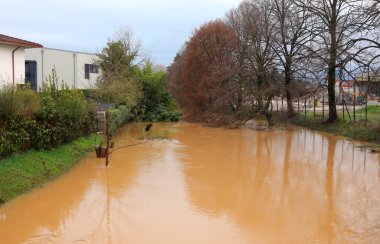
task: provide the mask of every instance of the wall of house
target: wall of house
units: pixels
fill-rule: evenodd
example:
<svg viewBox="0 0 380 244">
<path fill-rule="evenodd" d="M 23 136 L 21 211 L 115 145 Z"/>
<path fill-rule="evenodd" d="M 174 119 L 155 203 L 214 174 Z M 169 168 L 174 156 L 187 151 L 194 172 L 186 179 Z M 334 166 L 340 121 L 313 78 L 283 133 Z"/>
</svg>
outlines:
<svg viewBox="0 0 380 244">
<path fill-rule="evenodd" d="M 77 86 L 81 89 L 90 89 L 95 88 L 96 82 L 100 74 L 100 70 L 99 69 L 99 73 L 89 73 L 89 79 L 85 79 L 85 64 L 94 64 L 98 59 L 97 55 L 93 54 L 77 53 Z"/>
<path fill-rule="evenodd" d="M 16 46 L 4 44 L 0 44 L 0 85 L 13 84 L 12 63 L 12 51 L 18 47 Z M 15 84 L 24 84 L 25 72 L 25 48 L 21 47 L 15 51 L 14 56 L 15 80 Z"/>
<path fill-rule="evenodd" d="M 87 89 L 94 88 L 96 80 L 99 74 L 90 74 L 90 79 L 85 79 L 85 64 L 93 64 L 97 57 L 96 55 L 92 54 L 76 52 L 45 48 L 33 48 L 29 49 L 26 49 L 26 60 L 33 60 L 37 62 L 37 89 L 40 90 L 43 83 L 46 82 L 46 78 L 52 73 L 52 69 L 55 68 L 60 83 L 63 80 L 65 84 L 72 88 L 83 89 Z M 60 87 L 59 83 L 58 87 Z"/>
</svg>

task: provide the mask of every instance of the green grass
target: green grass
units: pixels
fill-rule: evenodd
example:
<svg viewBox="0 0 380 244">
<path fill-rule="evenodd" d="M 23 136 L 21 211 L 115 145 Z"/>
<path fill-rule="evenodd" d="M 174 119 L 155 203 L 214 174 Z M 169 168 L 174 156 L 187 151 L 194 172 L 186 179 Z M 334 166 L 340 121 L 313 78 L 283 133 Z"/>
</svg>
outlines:
<svg viewBox="0 0 380 244">
<path fill-rule="evenodd" d="M 325 123 L 326 117 L 324 120 L 320 117 L 315 117 L 308 115 L 307 117 L 299 116 L 291 120 L 290 122 L 295 125 L 305 127 L 310 129 L 322 131 L 330 133 L 336 135 L 344 136 L 350 138 L 366 142 L 370 142 L 380 144 L 380 127 L 370 124 L 362 122 L 352 123 L 354 122 L 338 120 L 334 123 Z"/>
<path fill-rule="evenodd" d="M 376 114 L 380 115 L 380 106 L 376 105 L 368 105 L 368 106 L 367 110 L 368 114 Z M 364 114 L 365 112 L 365 108 L 361 108 L 356 110 L 358 112 L 356 113 L 360 113 Z"/>
<path fill-rule="evenodd" d="M 380 106 L 376 105 L 370 105 L 368 106 L 367 115 L 367 124 L 372 127 L 380 125 Z M 355 111 L 355 121 L 358 122 L 363 122 L 365 119 L 365 109 L 364 107 L 362 108 L 357 108 Z M 345 109 L 344 114 L 344 121 L 348 121 L 353 122 L 354 120 L 354 114 L 353 107 L 351 106 L 349 107 L 350 117 Z M 313 109 L 308 109 L 306 115 L 308 118 L 313 117 L 314 119 L 314 114 Z M 337 112 L 340 120 L 343 120 L 343 112 L 341 107 L 340 107 Z M 316 111 L 316 114 L 315 118 L 322 118 L 322 111 Z M 329 111 L 325 111 L 325 119 L 327 119 Z M 304 113 L 303 110 L 300 114 L 300 117 L 304 117 Z M 350 119 L 351 116 L 351 121 Z"/>
<path fill-rule="evenodd" d="M 66 145 L 60 146 L 51 150 L 47 150 L 41 151 L 31 150 L 23 154 L 15 154 L 7 158 L 0 161 L 0 205 L 5 202 L 46 182 L 56 177 L 67 170 L 89 151 L 94 148 L 95 140 L 99 140 L 99 136 L 95 135 L 78 139 Z"/>
<path fill-rule="evenodd" d="M 368 120 L 371 124 L 375 124 L 379 125 L 380 123 L 380 106 L 376 105 L 369 105 L 367 109 L 367 116 Z M 356 117 L 359 118 L 365 119 L 365 108 L 361 108 L 356 110 Z"/>
</svg>

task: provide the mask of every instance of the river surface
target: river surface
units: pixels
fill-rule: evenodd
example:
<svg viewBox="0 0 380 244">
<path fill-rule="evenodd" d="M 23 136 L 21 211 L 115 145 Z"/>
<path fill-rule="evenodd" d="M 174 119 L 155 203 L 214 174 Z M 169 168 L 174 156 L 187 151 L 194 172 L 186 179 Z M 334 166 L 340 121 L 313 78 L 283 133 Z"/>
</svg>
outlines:
<svg viewBox="0 0 380 244">
<path fill-rule="evenodd" d="M 268 131 L 258 131 L 243 129 L 206 128 L 192 124 L 155 124 L 149 134 L 144 134 L 143 124 L 125 126 L 115 138 L 117 147 L 138 143 L 140 144 L 117 150 L 110 156 L 110 166 L 106 169 L 103 159 L 95 159 L 95 153 L 91 153 L 64 175 L 40 188 L 19 197 L 0 207 L 0 243 L 163 243 L 380 243 L 380 156 L 360 147 L 359 143 L 328 135 L 296 128 Z"/>
</svg>

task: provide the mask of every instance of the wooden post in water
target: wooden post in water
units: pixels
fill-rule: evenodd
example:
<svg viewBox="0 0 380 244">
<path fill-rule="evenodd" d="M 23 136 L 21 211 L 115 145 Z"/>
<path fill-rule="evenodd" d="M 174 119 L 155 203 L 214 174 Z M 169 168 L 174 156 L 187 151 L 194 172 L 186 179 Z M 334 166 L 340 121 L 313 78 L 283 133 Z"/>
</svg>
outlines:
<svg viewBox="0 0 380 244">
<path fill-rule="evenodd" d="M 106 118 L 106 161 L 105 166 L 108 166 L 109 164 L 109 155 L 110 143 L 109 128 L 108 120 Z"/>
</svg>

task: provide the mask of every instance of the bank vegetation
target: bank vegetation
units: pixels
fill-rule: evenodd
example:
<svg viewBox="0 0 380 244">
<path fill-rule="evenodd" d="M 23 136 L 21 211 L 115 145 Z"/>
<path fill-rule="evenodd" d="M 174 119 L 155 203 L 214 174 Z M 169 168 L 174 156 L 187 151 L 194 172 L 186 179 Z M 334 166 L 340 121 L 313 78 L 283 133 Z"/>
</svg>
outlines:
<svg viewBox="0 0 380 244">
<path fill-rule="evenodd" d="M 55 70 L 46 78 L 40 91 L 35 93 L 28 85 L 22 87 L 6 86 L 0 88 L 0 204 L 23 192 L 41 184 L 65 171 L 89 150 L 94 150 L 100 145 L 104 144 L 120 127 L 129 122 L 139 122 L 178 121 L 181 116 L 176 103 L 166 88 L 167 78 L 165 69 L 156 66 L 143 54 L 140 42 L 134 38 L 131 28 L 123 28 L 116 32 L 115 37 L 109 39 L 106 45 L 98 55 L 99 59 L 98 64 L 102 72 L 96 84 L 96 89 L 86 90 L 79 90 L 68 87 L 59 77 Z M 107 132 L 103 127 L 99 112 L 106 115 Z"/>
<path fill-rule="evenodd" d="M 379 28 L 379 13 L 377 2 L 361 0 L 333 0 L 329 1 L 317 0 L 245 0 L 236 8 L 230 10 L 223 18 L 210 21 L 195 29 L 189 39 L 178 53 L 169 69 L 169 89 L 183 109 L 185 119 L 192 121 L 208 122 L 212 124 L 230 123 L 239 120 L 244 121 L 253 117 L 265 117 L 270 125 L 274 125 L 274 102 L 280 98 L 286 101 L 286 117 L 292 118 L 296 115 L 294 103 L 310 98 L 322 89 L 327 91 L 326 104 L 328 104 L 326 122 L 335 123 L 338 119 L 336 85 L 338 79 L 350 79 L 359 84 L 357 77 L 366 74 L 377 74 L 380 46 L 378 41 L 380 37 Z"/>
</svg>

